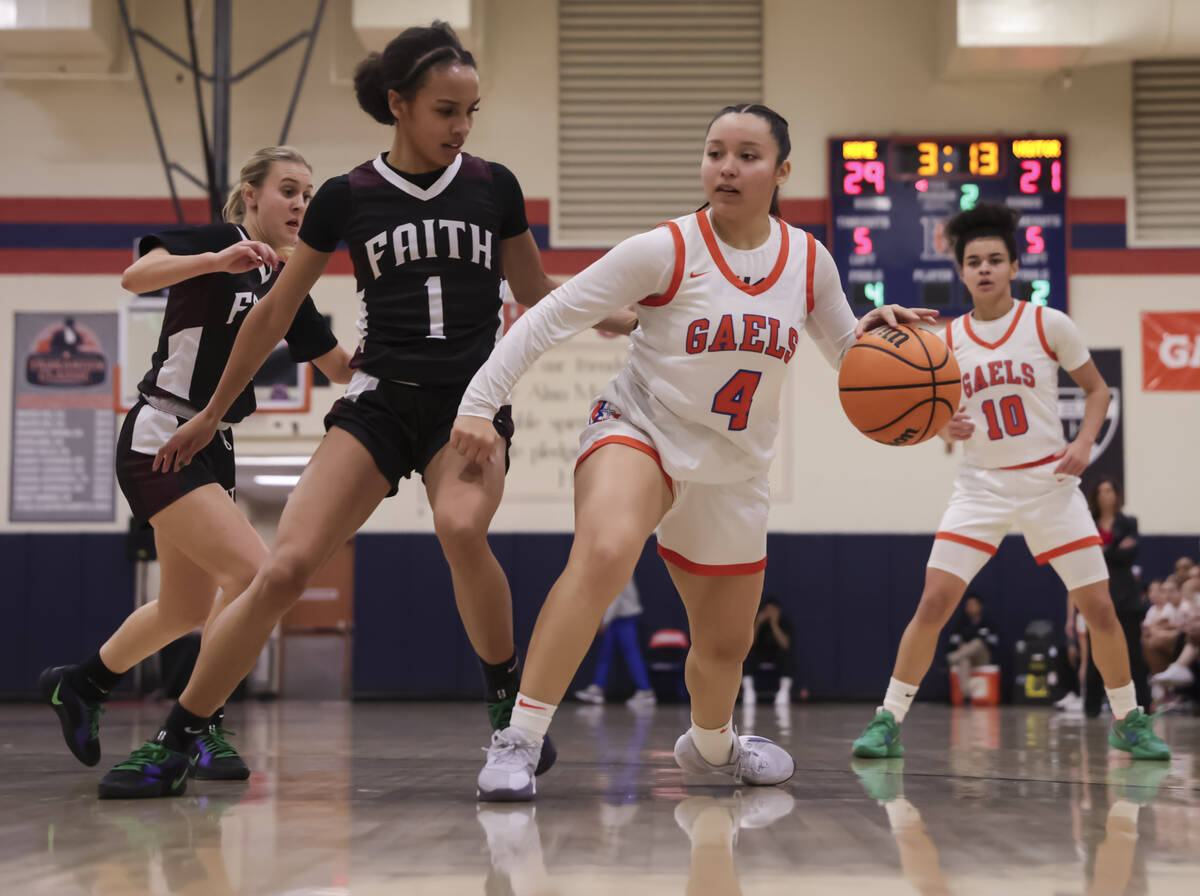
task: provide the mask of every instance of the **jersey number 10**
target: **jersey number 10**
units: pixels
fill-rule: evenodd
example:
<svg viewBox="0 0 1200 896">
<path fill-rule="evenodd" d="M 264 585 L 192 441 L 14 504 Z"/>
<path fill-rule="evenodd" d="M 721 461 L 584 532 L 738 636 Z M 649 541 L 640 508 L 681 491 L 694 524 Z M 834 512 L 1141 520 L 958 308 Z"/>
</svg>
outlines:
<svg viewBox="0 0 1200 896">
<path fill-rule="evenodd" d="M 1022 399 L 1016 394 L 999 399 L 999 414 L 997 414 L 996 403 L 992 400 L 983 401 L 981 408 L 988 424 L 987 435 L 990 440 L 999 440 L 1003 435 L 1018 436 L 1028 432 L 1029 426 Z"/>
</svg>

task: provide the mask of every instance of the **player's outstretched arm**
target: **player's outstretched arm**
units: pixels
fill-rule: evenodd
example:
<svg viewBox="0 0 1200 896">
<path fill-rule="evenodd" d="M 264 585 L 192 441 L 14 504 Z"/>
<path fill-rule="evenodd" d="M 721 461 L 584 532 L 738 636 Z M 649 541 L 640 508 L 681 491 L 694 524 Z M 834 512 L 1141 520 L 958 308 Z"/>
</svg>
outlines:
<svg viewBox="0 0 1200 896">
<path fill-rule="evenodd" d="M 268 293 L 247 315 L 241 327 L 217 388 L 206 407 L 174 433 L 156 454 L 153 469 L 160 472 L 176 471 L 191 462 L 192 458 L 211 441 L 225 413 L 288 330 L 300 306 L 326 265 L 332 253 L 320 253 L 300 241 L 295 252 Z"/>
</svg>

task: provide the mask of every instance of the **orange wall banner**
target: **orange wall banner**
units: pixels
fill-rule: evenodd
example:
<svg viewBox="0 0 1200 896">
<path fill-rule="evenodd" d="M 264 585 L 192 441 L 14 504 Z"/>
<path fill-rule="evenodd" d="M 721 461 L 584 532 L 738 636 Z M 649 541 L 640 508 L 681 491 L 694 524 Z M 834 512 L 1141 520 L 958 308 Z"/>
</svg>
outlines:
<svg viewBox="0 0 1200 896">
<path fill-rule="evenodd" d="M 1147 391 L 1200 391 L 1200 312 L 1141 312 L 1143 371 L 1143 388 Z"/>
</svg>

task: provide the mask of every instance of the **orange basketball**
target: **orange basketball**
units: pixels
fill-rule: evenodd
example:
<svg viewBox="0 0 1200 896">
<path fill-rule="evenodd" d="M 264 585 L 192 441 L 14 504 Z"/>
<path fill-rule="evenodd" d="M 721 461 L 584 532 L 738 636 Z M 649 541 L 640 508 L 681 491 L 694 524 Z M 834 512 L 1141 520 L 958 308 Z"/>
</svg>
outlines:
<svg viewBox="0 0 1200 896">
<path fill-rule="evenodd" d="M 848 350 L 841 366 L 838 383 L 842 407 L 853 425 L 870 438 L 887 445 L 914 445 L 931 438 L 949 422 L 959 404 L 961 388 L 959 367 L 948 346 L 934 332 L 902 324 L 895 328 L 885 326 L 869 331 Z"/>
</svg>

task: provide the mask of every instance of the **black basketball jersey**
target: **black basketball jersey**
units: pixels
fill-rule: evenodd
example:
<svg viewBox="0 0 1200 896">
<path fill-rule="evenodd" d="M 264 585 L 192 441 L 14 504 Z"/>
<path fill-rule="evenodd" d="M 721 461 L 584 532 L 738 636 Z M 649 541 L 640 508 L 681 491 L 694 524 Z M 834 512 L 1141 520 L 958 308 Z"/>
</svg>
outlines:
<svg viewBox="0 0 1200 896">
<path fill-rule="evenodd" d="M 152 366 L 137 388 L 142 395 L 172 398 L 184 402 L 193 409 L 202 409 L 209 402 L 224 370 L 242 322 L 253 305 L 269 291 L 279 273 L 264 266 L 242 274 L 218 272 L 195 277 L 170 287 L 158 345 L 152 359 Z M 140 256 L 160 246 L 174 256 L 218 252 L 248 237 L 238 225 L 221 224 L 162 232 L 141 238 L 138 247 Z M 337 343 L 327 322 L 317 310 L 310 296 L 306 297 L 285 337 L 291 356 L 296 362 L 309 361 L 331 351 Z M 236 424 L 255 410 L 256 404 L 251 382 L 231 405 L 223 420 Z"/>
<path fill-rule="evenodd" d="M 359 347 L 351 365 L 379 378 L 422 385 L 446 386 L 466 384 L 488 357 L 499 335 L 502 297 L 501 241 L 527 230 L 523 201 L 515 177 L 504 167 L 461 152 L 453 164 L 439 172 L 414 176 L 392 169 L 381 155 L 324 184 L 313 199 L 302 226 L 300 238 L 317 251 L 333 252 L 341 239 L 349 246 L 361 302 Z"/>
</svg>

